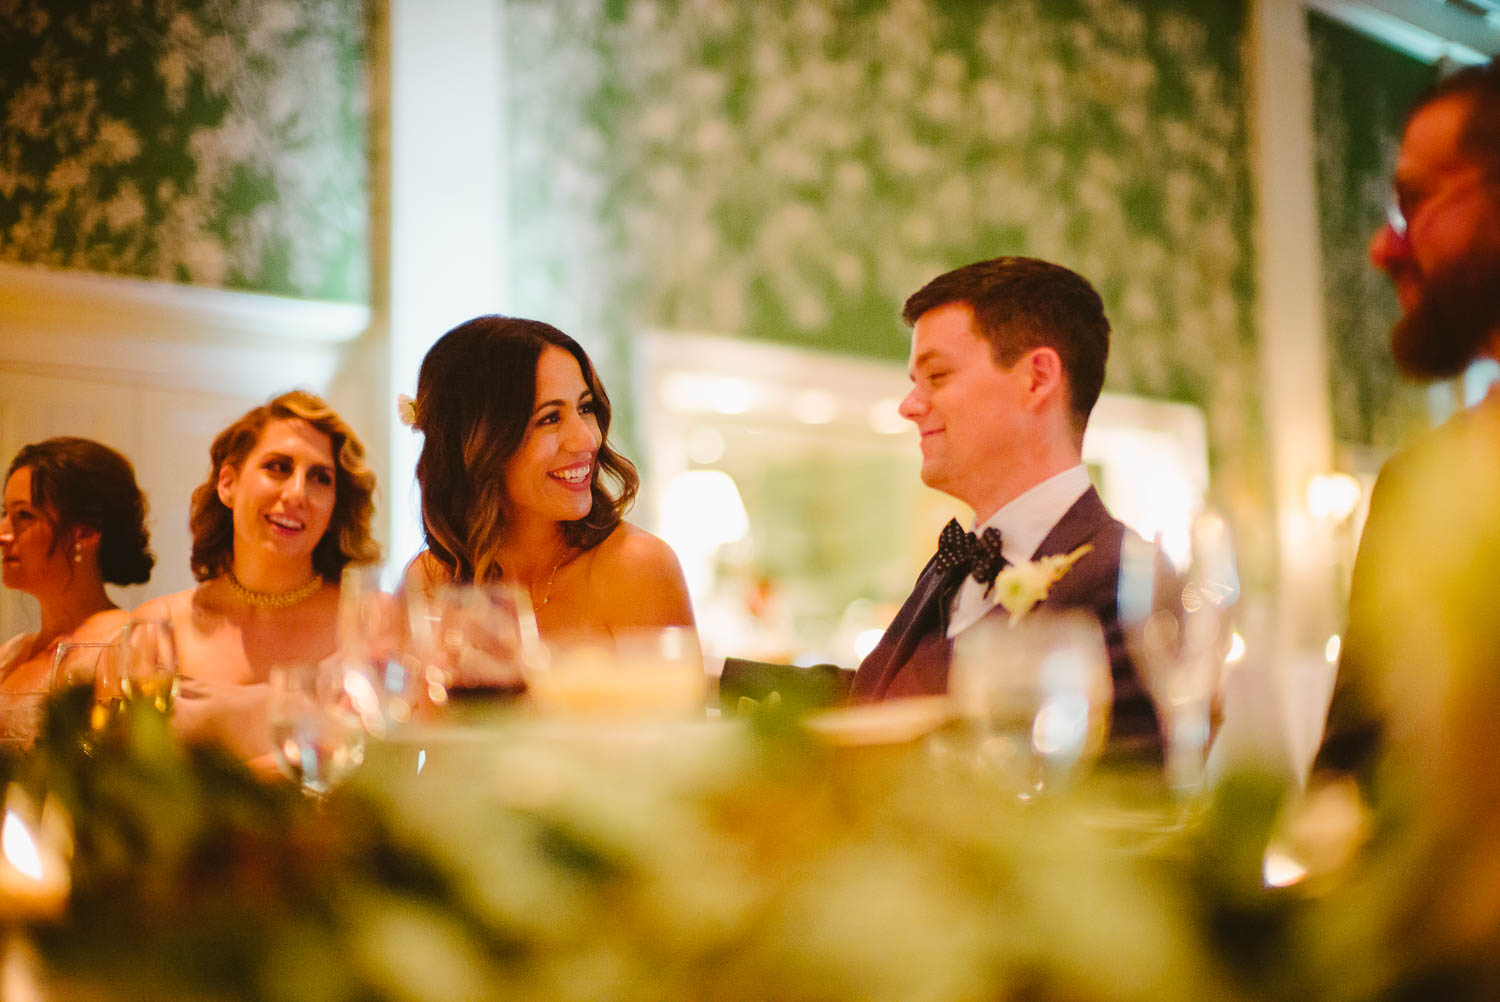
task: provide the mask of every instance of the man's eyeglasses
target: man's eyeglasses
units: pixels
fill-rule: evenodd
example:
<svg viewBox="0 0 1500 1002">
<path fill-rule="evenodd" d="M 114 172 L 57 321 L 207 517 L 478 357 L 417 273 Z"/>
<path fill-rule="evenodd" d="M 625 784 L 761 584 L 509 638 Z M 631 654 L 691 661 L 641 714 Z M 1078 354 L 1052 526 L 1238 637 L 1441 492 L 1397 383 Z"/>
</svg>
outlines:
<svg viewBox="0 0 1500 1002">
<path fill-rule="evenodd" d="M 1410 211 L 1403 211 L 1400 196 L 1393 195 L 1386 205 L 1386 221 L 1394 235 L 1404 241 L 1408 239 L 1414 223 L 1430 214 L 1436 206 L 1452 201 L 1454 195 L 1488 183 L 1484 170 L 1476 169 L 1471 172 L 1465 172 L 1443 186 L 1435 193 L 1422 197 Z"/>
</svg>

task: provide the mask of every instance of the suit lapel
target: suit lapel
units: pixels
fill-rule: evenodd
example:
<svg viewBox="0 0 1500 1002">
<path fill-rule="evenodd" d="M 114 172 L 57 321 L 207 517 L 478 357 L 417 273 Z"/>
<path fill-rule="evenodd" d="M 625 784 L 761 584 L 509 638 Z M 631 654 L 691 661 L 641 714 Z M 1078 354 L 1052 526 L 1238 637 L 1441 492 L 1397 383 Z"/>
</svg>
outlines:
<svg viewBox="0 0 1500 1002">
<path fill-rule="evenodd" d="M 913 591 L 890 624 L 878 645 L 860 664 L 851 687 L 851 698 L 856 701 L 878 700 L 885 696 L 895 678 L 912 659 L 913 655 L 924 640 L 930 641 L 941 629 L 941 593 L 948 574 L 937 569 L 934 560 L 929 562 L 919 577 Z"/>
<path fill-rule="evenodd" d="M 943 634 L 940 596 L 946 575 L 935 568 L 935 561 L 928 561 L 913 590 L 874 650 L 860 663 L 849 693 L 854 702 L 876 701 L 892 695 L 945 690 L 950 641 Z M 1069 552 L 1088 541 L 1113 520 L 1092 485 L 1069 509 L 1039 545 L 1031 559 Z M 992 615 L 1005 613 L 998 605 Z M 904 669 L 909 677 L 897 681 Z"/>
<path fill-rule="evenodd" d="M 1099 532 L 1101 528 L 1113 521 L 1095 488 L 1091 485 L 1068 510 L 1038 546 L 1031 559 L 1068 553 L 1085 544 Z"/>
</svg>

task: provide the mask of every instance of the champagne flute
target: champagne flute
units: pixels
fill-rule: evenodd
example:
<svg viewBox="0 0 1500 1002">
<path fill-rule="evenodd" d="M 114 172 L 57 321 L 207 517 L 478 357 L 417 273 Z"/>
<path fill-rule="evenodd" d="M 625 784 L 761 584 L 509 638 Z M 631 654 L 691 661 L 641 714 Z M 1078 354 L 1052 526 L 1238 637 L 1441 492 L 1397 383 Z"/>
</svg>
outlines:
<svg viewBox="0 0 1500 1002">
<path fill-rule="evenodd" d="M 268 682 L 268 717 L 274 758 L 282 772 L 310 796 L 322 798 L 364 760 L 365 728 L 348 690 L 347 678 L 350 673 L 337 659 L 317 663 L 303 662 L 275 666 L 270 670 Z"/>
<path fill-rule="evenodd" d="M 1108 733 L 1113 691 L 1106 645 L 1098 621 L 1085 610 L 1070 610 L 1060 613 L 1035 612 L 1019 619 L 986 618 L 957 637 L 948 690 L 959 722 L 956 734 L 959 752 L 979 771 L 997 775 L 1022 803 L 1065 787 L 1086 772 L 1102 751 Z"/>
<path fill-rule="evenodd" d="M 171 712 L 177 690 L 177 653 L 172 623 L 166 619 L 130 619 L 123 627 L 120 638 L 120 666 L 119 675 L 120 691 L 126 702 L 147 702 L 161 713 Z"/>
</svg>

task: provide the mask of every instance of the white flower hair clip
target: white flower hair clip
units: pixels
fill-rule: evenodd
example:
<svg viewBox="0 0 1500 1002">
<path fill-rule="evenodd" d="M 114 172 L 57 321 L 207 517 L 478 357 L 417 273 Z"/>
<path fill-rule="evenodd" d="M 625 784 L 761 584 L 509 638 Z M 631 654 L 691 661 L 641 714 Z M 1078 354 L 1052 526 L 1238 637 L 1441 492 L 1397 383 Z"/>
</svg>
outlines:
<svg viewBox="0 0 1500 1002">
<path fill-rule="evenodd" d="M 409 428 L 415 429 L 418 417 L 416 401 L 410 396 L 402 394 L 397 397 L 398 418 L 403 425 Z"/>
</svg>

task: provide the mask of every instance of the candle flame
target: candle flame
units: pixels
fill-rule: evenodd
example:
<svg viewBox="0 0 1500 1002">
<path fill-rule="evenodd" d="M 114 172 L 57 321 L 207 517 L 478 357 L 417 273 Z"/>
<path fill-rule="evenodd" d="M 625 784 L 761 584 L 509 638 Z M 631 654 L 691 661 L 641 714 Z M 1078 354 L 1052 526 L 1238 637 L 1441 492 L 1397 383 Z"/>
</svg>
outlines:
<svg viewBox="0 0 1500 1002">
<path fill-rule="evenodd" d="M 13 810 L 7 810 L 0 831 L 0 849 L 8 861 L 21 873 L 34 880 L 41 880 L 43 875 L 42 862 L 35 839 L 24 819 Z"/>
</svg>

